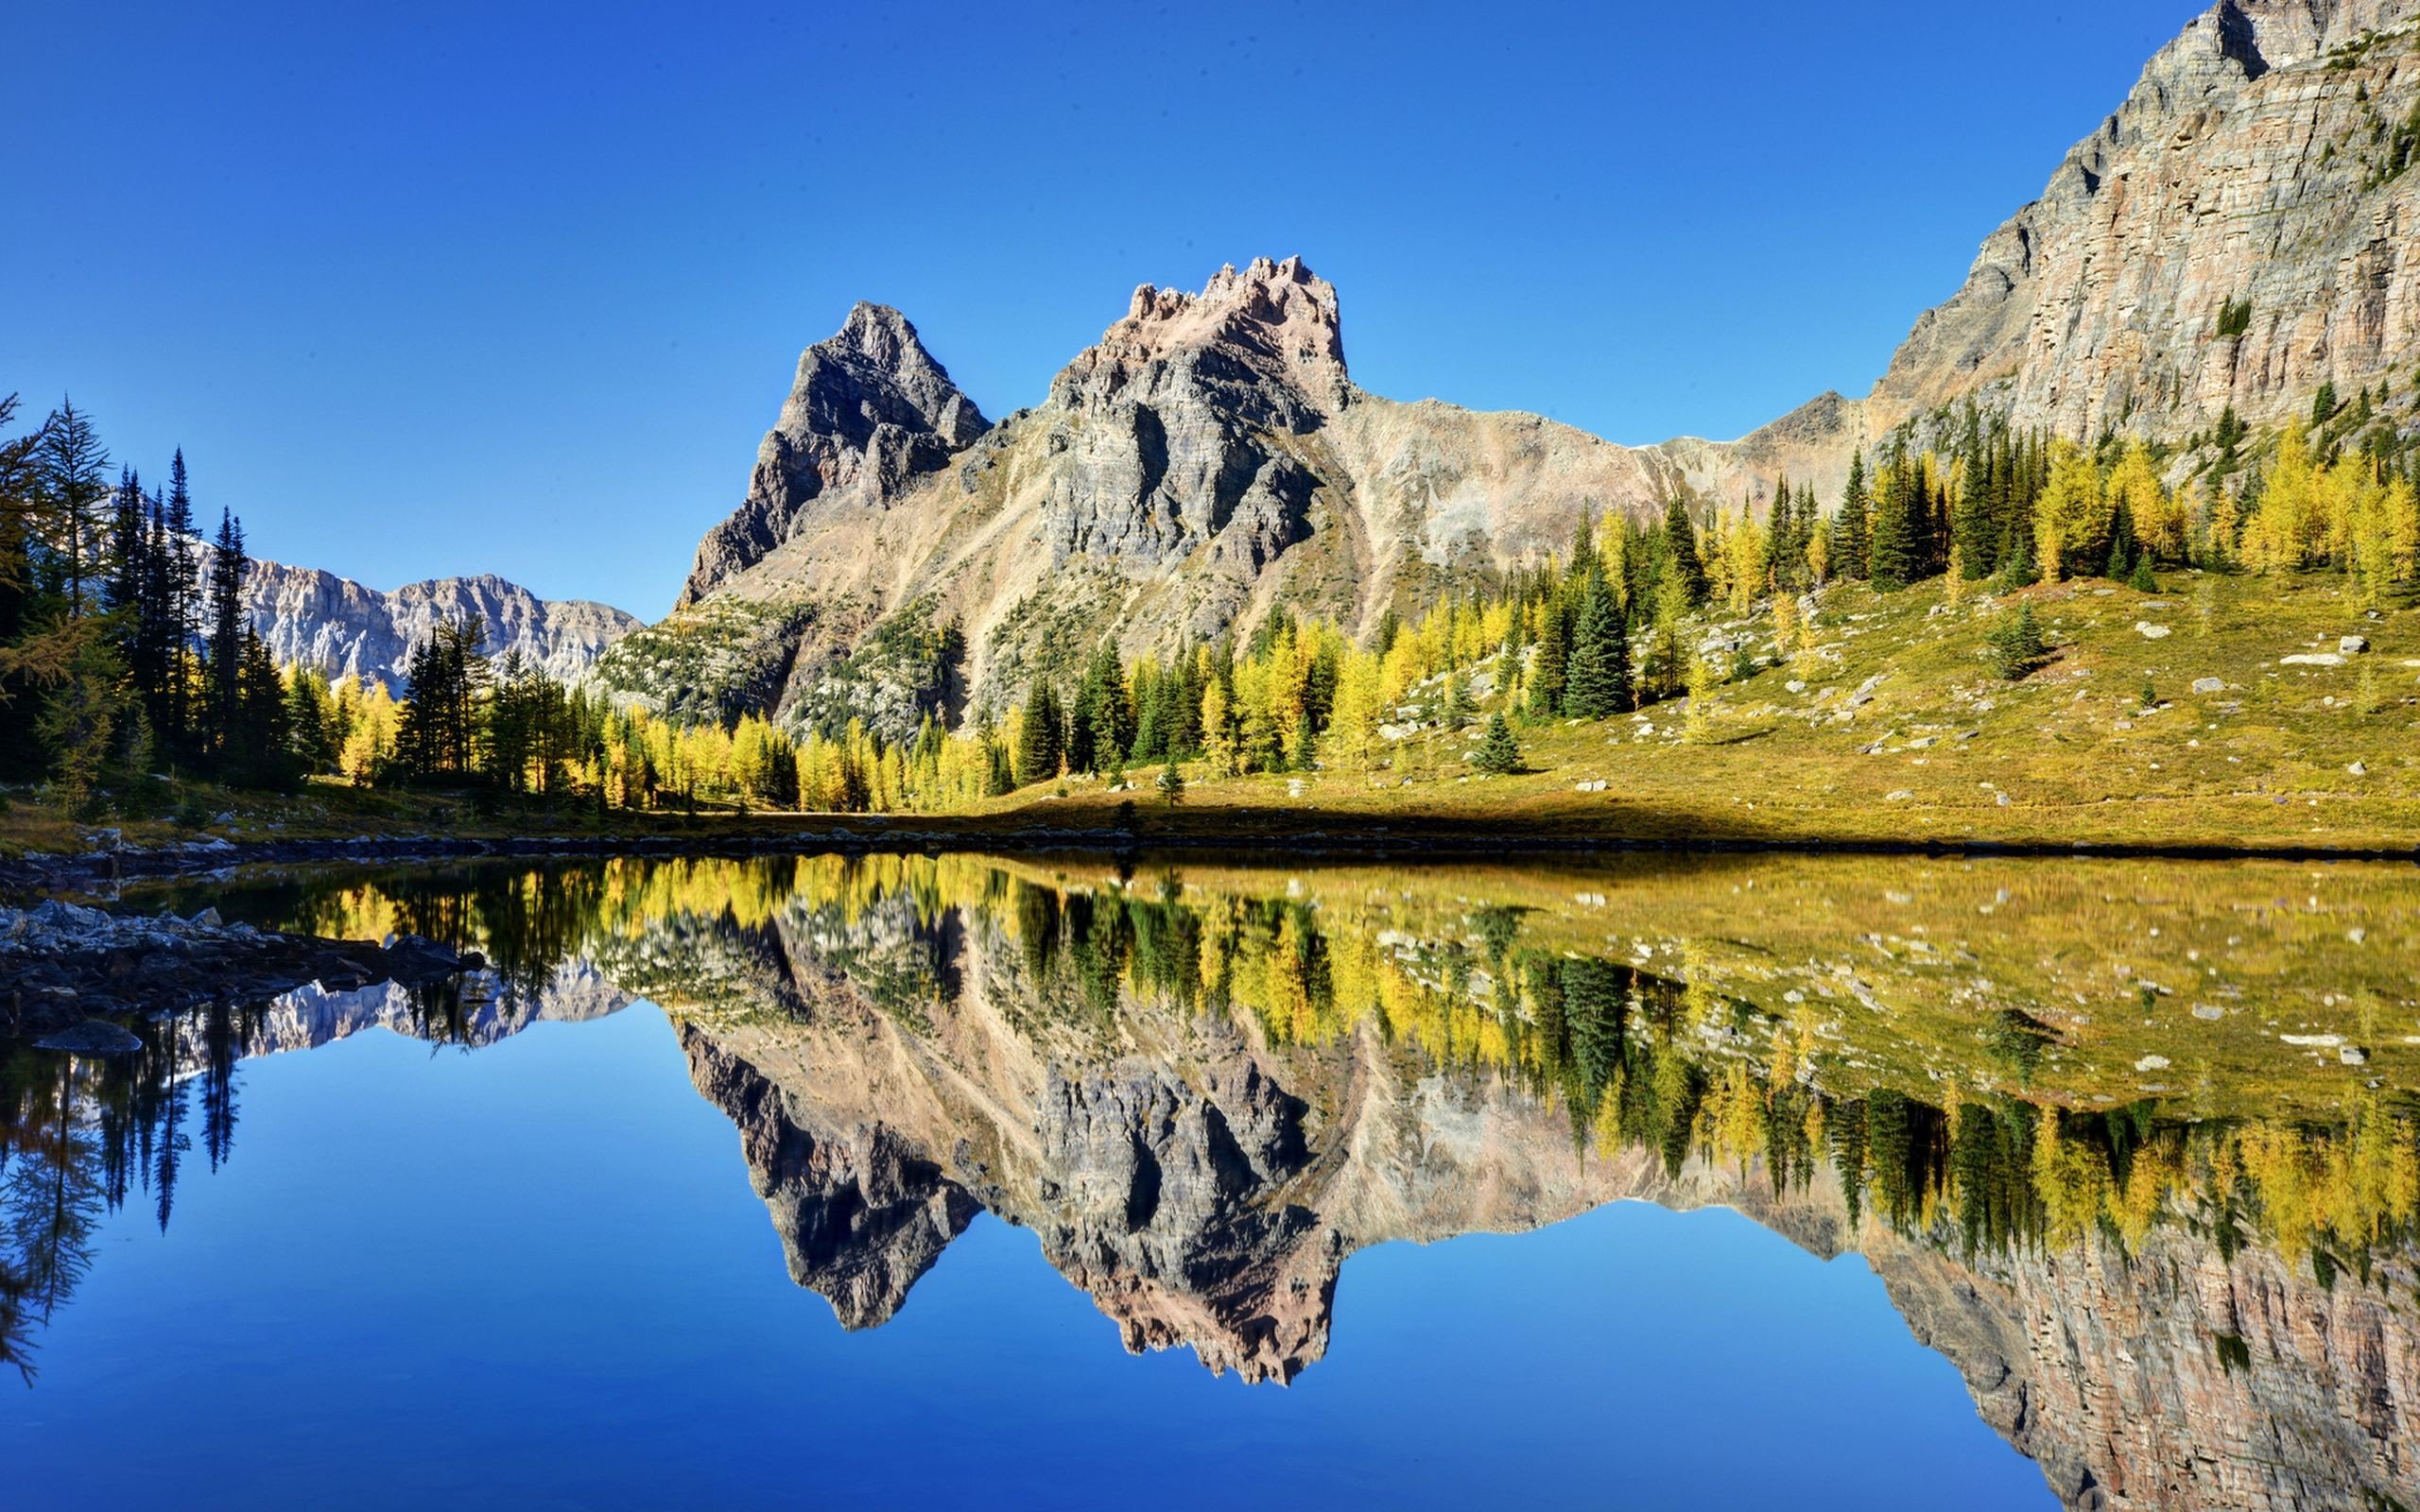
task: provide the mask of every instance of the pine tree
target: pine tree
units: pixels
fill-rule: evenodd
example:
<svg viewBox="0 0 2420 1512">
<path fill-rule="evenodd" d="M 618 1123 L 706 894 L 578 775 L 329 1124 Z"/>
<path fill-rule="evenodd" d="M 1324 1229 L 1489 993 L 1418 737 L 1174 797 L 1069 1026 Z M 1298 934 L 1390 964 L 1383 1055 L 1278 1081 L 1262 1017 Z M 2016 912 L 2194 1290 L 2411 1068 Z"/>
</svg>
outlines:
<svg viewBox="0 0 2420 1512">
<path fill-rule="evenodd" d="M 1831 572 L 1840 577 L 1863 579 L 1870 572 L 1869 541 L 1869 505 L 1862 451 L 1854 452 L 1832 541 Z"/>
<path fill-rule="evenodd" d="M 1917 575 L 1919 555 L 1915 516 L 1922 507 L 1919 486 L 1904 455 L 1885 464 L 1872 511 L 1868 545 L 1868 576 L 1876 592 L 1892 592 L 1906 587 Z"/>
<path fill-rule="evenodd" d="M 96 610 L 105 573 L 106 531 L 99 514 L 112 494 L 105 478 L 108 456 L 88 416 L 75 409 L 71 401 L 64 401 L 39 434 L 39 452 L 48 548 L 64 589 L 67 615 L 76 619 Z"/>
<path fill-rule="evenodd" d="M 1562 712 L 1568 717 L 1598 719 L 1626 711 L 1633 704 L 1627 627 L 1602 574 L 1592 573 L 1586 581 L 1573 632 L 1571 652 L 1562 701 Z"/>
<path fill-rule="evenodd" d="M 1699 552 L 1697 536 L 1684 494 L 1677 490 L 1668 495 L 1664 525 L 1668 571 L 1681 585 L 1688 606 L 1694 608 L 1703 603 L 1708 592 L 1707 580 Z"/>
<path fill-rule="evenodd" d="M 1058 776 L 1063 754 L 1062 715 L 1057 696 L 1046 679 L 1037 678 L 1028 693 L 1020 725 L 1018 746 L 1014 755 L 1015 777 L 1020 787 Z"/>
<path fill-rule="evenodd" d="M 1559 608 L 1551 601 L 1547 604 L 1544 623 L 1533 652 L 1528 675 L 1530 713 L 1538 717 L 1553 717 L 1562 707 L 1567 679 L 1566 634 Z"/>
<path fill-rule="evenodd" d="M 240 523 L 224 508 L 210 567 L 205 694 L 202 713 L 203 748 L 222 765 L 230 764 L 230 752 L 239 733 L 244 620 L 242 592 L 249 565 Z"/>
<path fill-rule="evenodd" d="M 1482 738 L 1473 755 L 1472 763 L 1480 772 L 1496 775 L 1509 774 L 1520 770 L 1521 752 L 1511 728 L 1500 712 L 1491 716 Z"/>
<path fill-rule="evenodd" d="M 162 521 L 164 531 L 163 557 L 167 584 L 163 602 L 170 657 L 167 695 L 169 716 L 163 730 L 174 750 L 187 757 L 200 745 L 196 731 L 198 694 L 194 679 L 195 652 L 203 639 L 201 580 L 186 465 L 180 447 L 174 454 Z"/>
<path fill-rule="evenodd" d="M 2031 601 L 2021 601 L 2014 610 L 2004 613 L 1996 623 L 1987 639 L 1987 647 L 1996 675 L 2007 681 L 2021 680 L 2039 665 L 2048 649 L 2036 625 Z"/>
</svg>

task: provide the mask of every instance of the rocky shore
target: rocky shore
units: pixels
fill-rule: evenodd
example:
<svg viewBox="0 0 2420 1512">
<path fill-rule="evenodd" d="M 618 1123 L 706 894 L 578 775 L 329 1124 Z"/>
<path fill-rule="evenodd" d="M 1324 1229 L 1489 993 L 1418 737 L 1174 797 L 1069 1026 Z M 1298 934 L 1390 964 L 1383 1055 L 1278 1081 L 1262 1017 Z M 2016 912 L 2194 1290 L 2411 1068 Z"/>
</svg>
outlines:
<svg viewBox="0 0 2420 1512">
<path fill-rule="evenodd" d="M 337 990 L 390 981 L 410 986 L 439 981 L 485 966 L 477 954 L 462 954 L 419 936 L 403 936 L 382 944 L 260 931 L 245 923 L 224 923 L 212 909 L 184 919 L 172 915 L 123 916 L 53 900 L 26 910 L 0 908 L 0 1036 L 35 1039 L 40 1047 L 93 1054 L 132 1051 L 136 1041 L 111 1017 L 183 1010 L 215 1004 L 256 1001 L 314 983 Z"/>
</svg>

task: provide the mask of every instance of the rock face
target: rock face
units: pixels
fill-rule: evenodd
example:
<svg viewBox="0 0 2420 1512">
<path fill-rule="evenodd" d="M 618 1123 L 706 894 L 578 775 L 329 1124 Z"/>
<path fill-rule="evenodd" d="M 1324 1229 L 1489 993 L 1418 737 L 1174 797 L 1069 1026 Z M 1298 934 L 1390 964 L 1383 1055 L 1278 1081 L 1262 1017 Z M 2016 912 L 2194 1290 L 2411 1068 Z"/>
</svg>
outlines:
<svg viewBox="0 0 2420 1512">
<path fill-rule="evenodd" d="M 1430 401 L 1403 404 L 1362 392 L 1348 376 L 1337 291 L 1296 258 L 1217 273 L 1200 293 L 1139 287 L 1123 317 L 1055 377 L 1044 403 L 988 427 L 895 312 L 860 304 L 839 335 L 808 349 L 779 422 L 764 442 L 743 507 L 707 535 L 681 610 L 608 659 L 607 680 L 618 689 L 676 705 L 769 708 L 805 720 L 844 708 L 902 737 L 927 713 L 1005 708 L 1039 670 L 1061 675 L 1107 633 L 1130 652 L 1172 646 L 1253 622 L 1277 603 L 1360 627 L 1393 604 L 1420 605 L 1435 589 L 1564 543 L 1585 509 L 1657 510 L 1685 470 L 1663 451 L 1626 449 L 1528 414 L 1479 414 Z M 947 669 L 869 663 L 883 625 L 924 634 L 955 624 L 964 653 Z"/>
<path fill-rule="evenodd" d="M 2313 392 L 2330 381 L 2346 395 L 2385 378 L 2405 384 L 2420 330 L 2420 268 L 2412 255 L 2420 222 L 2420 175 L 2408 170 L 2420 146 L 2420 7 L 2411 0 L 2221 0 L 2155 56 L 2120 107 L 2065 157 L 2043 194 L 1988 237 L 1959 292 L 1921 318 L 1863 404 L 1834 404 L 1836 435 L 1864 438 L 1968 395 L 2027 425 L 2086 437 L 2107 426 L 2176 438 L 2210 425 L 2229 404 L 2253 424 L 2308 411 Z"/>
<path fill-rule="evenodd" d="M 498 657 L 515 651 L 562 680 L 581 679 L 606 649 L 641 625 L 635 617 L 598 602 L 540 600 L 527 590 L 493 575 L 433 579 L 384 593 L 323 571 L 253 559 L 248 572 L 244 599 L 254 627 L 278 663 L 305 665 L 325 674 L 374 678 L 400 696 L 410 651 L 441 621 L 475 617 L 486 629 L 486 650 Z"/>
<path fill-rule="evenodd" d="M 859 302 L 837 335 L 807 348 L 778 421 L 763 441 L 743 505 L 704 537 L 680 603 L 685 606 L 757 562 L 785 541 L 854 507 L 880 508 L 911 478 L 936 471 L 956 452 L 988 430 L 988 421 L 925 349 L 912 323 L 888 306 Z"/>
</svg>

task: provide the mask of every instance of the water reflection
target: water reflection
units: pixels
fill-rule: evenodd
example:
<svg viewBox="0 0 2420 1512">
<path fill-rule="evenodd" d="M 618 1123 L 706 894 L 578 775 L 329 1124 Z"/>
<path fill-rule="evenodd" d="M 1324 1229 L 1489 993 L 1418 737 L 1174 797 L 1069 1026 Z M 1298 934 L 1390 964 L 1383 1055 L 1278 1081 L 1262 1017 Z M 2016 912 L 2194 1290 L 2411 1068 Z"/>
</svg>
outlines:
<svg viewBox="0 0 2420 1512">
<path fill-rule="evenodd" d="M 797 1279 L 854 1329 L 883 1323 L 978 1211 L 1026 1226 L 1136 1349 L 1188 1345 L 1212 1369 L 1288 1381 L 1324 1354 L 1340 1263 L 1371 1243 L 1535 1228 L 1616 1198 L 1734 1207 L 1820 1254 L 1861 1250 L 1919 1335 L 1957 1365 L 1981 1410 L 2073 1504 L 2240 1506 L 2413 1501 L 2420 1426 L 2420 1125 L 2411 965 L 2420 960 L 2409 868 L 1737 859 L 1562 870 L 1301 871 L 1027 863 L 947 856 L 596 863 L 299 877 L 209 895 L 230 916 L 358 938 L 411 931 L 486 954 L 493 970 L 437 988 L 296 993 L 260 1007 L 147 1026 L 142 1057 L 97 1064 L 18 1055 L 6 1081 L 6 1349 L 25 1369 L 36 1322 L 73 1292 L 100 1213 L 145 1193 L 165 1221 L 194 1129 L 214 1167 L 230 1150 L 240 1057 L 318 1044 L 373 1024 L 464 1048 L 647 996 L 674 1014 L 694 1085 L 730 1118 Z"/>
</svg>

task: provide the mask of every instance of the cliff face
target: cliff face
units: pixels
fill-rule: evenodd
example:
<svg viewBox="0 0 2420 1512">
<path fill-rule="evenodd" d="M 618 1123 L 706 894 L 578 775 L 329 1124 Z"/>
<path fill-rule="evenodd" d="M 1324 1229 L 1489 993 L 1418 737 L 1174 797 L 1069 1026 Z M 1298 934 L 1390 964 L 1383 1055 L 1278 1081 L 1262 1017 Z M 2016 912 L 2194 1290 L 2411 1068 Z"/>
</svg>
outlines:
<svg viewBox="0 0 2420 1512">
<path fill-rule="evenodd" d="M 325 674 L 375 678 L 400 696 L 411 649 L 441 620 L 477 619 L 486 630 L 486 650 L 498 657 L 513 651 L 564 681 L 582 678 L 602 653 L 641 623 L 619 610 L 588 601 L 542 601 L 526 589 L 492 575 L 435 579 L 383 593 L 327 572 L 254 559 L 248 572 L 243 598 L 254 627 L 278 663 L 305 665 Z"/>
<path fill-rule="evenodd" d="M 2408 0 L 2221 0 L 2153 58 L 2122 105 L 2062 161 L 2044 192 L 1988 237 L 1958 294 L 1920 318 L 1846 434 L 1879 435 L 1908 417 L 1970 395 L 2025 424 L 2082 437 L 2109 426 L 2176 437 L 2208 426 L 2228 404 L 2255 424 L 2308 409 L 2313 392 L 2329 381 L 2346 394 L 2386 379 L 2404 386 L 2420 332 L 2420 269 L 2411 254 L 2420 223 L 2420 7 Z"/>
</svg>

